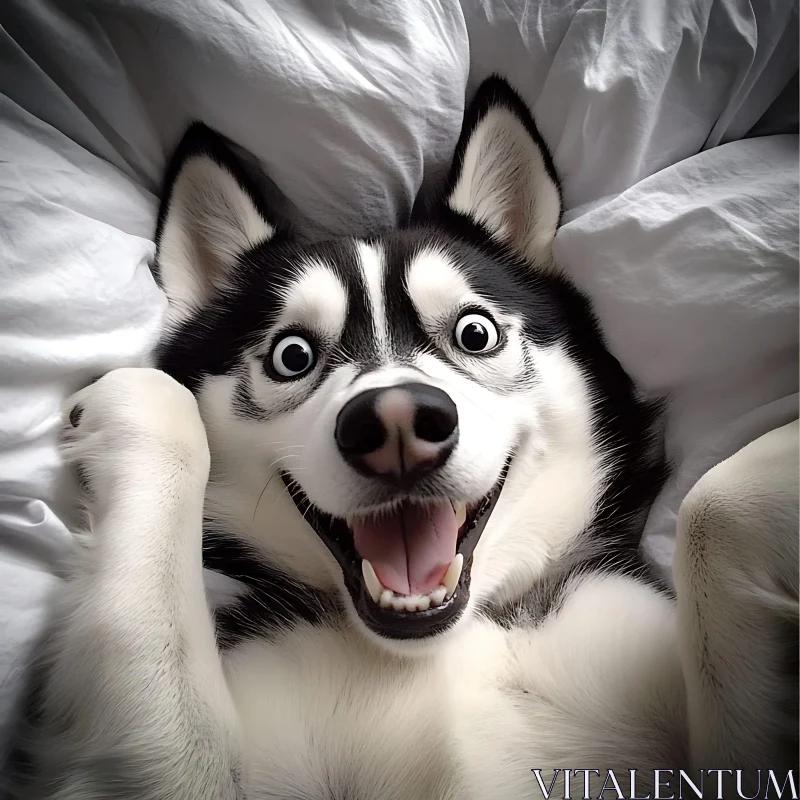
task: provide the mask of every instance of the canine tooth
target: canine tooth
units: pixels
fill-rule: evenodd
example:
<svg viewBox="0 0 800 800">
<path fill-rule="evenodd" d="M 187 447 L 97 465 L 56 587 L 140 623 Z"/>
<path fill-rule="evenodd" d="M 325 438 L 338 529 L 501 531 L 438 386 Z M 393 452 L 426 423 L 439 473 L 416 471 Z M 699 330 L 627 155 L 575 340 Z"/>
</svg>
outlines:
<svg viewBox="0 0 800 800">
<path fill-rule="evenodd" d="M 379 603 L 381 607 L 387 608 L 392 606 L 392 602 L 394 595 L 391 590 L 385 589 L 380 596 Z"/>
<path fill-rule="evenodd" d="M 429 594 L 430 605 L 436 607 L 441 605 L 444 601 L 447 590 L 445 586 L 441 585 L 438 588 Z"/>
<path fill-rule="evenodd" d="M 446 598 L 449 599 L 454 592 L 461 574 L 463 566 L 463 555 L 458 553 L 451 563 L 442 581 L 446 589 Z"/>
<path fill-rule="evenodd" d="M 383 586 L 378 578 L 370 561 L 366 559 L 362 559 L 362 573 L 366 587 L 374 603 L 378 603 L 381 597 Z"/>
<path fill-rule="evenodd" d="M 466 519 L 466 504 L 460 501 L 453 501 L 453 506 L 455 513 L 457 528 L 461 528 L 464 523 Z"/>
</svg>

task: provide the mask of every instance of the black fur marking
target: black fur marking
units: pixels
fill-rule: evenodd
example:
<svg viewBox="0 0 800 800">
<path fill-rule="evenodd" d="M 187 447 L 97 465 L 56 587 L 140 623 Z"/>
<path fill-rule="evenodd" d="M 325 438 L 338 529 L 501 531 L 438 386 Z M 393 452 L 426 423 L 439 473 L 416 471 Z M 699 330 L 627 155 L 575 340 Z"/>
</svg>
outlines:
<svg viewBox="0 0 800 800">
<path fill-rule="evenodd" d="M 410 354 L 417 350 L 433 349 L 434 345 L 424 328 L 414 305 L 405 288 L 405 281 L 409 266 L 421 248 L 419 240 L 409 238 L 401 232 L 389 235 L 382 240 L 385 253 L 384 300 L 386 316 L 391 332 L 393 351 L 398 354 Z"/>
<path fill-rule="evenodd" d="M 556 563 L 519 598 L 513 601 L 501 604 L 487 601 L 477 609 L 479 613 L 507 629 L 518 627 L 535 627 L 559 611 L 572 583 L 582 575 L 593 575 L 608 574 L 621 575 L 638 580 L 672 597 L 674 592 L 661 578 L 652 566 L 644 562 L 637 548 L 632 549 L 618 548 L 604 543 L 602 552 L 582 554 L 580 545 L 561 561 Z M 594 534 L 588 533 L 590 542 Z"/>
<path fill-rule="evenodd" d="M 232 403 L 234 412 L 239 416 L 254 421 L 266 421 L 270 416 L 268 411 L 260 406 L 255 400 L 252 395 L 249 382 L 246 377 L 242 377 L 237 384 L 235 389 Z"/>
<path fill-rule="evenodd" d="M 69 421 L 72 427 L 78 427 L 84 410 L 82 405 L 78 404 L 71 409 L 69 416 Z"/>
<path fill-rule="evenodd" d="M 315 625 L 334 622 L 342 612 L 334 597 L 291 577 L 267 562 L 254 549 L 243 542 L 218 531 L 208 523 L 203 537 L 203 563 L 205 568 L 224 574 L 243 583 L 247 591 L 230 604 L 216 609 L 215 622 L 218 644 L 222 650 L 231 649 L 243 641 L 258 638 L 270 639 L 278 633 L 300 623 Z"/>
<path fill-rule="evenodd" d="M 347 247 L 342 249 L 336 254 L 334 262 L 337 271 L 347 291 L 347 320 L 336 350 L 344 361 L 355 363 L 364 367 L 374 366 L 379 363 L 373 327 L 372 314 L 368 297 L 368 293 L 359 264 L 356 248 L 352 241 L 346 241 Z"/>
<path fill-rule="evenodd" d="M 12 793 L 12 789 L 16 790 L 34 777 L 35 767 L 34 759 L 29 747 L 34 731 L 41 725 L 43 718 L 42 706 L 47 676 L 47 670 L 40 660 L 33 659 L 28 667 L 24 689 L 18 706 L 15 711 L 15 728 L 11 748 L 4 760 L 0 762 L 0 798 L 19 796 Z M 43 636 L 36 649 L 40 651 L 43 646 Z"/>
</svg>

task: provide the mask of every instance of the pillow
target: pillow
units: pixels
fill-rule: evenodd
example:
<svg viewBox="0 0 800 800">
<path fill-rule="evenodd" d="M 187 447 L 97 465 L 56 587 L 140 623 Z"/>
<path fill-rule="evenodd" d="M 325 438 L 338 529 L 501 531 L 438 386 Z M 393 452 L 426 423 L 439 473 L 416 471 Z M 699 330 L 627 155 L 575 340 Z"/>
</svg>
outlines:
<svg viewBox="0 0 800 800">
<path fill-rule="evenodd" d="M 470 41 L 469 89 L 476 87 L 489 71 L 500 71 L 516 85 L 532 110 L 564 181 L 566 205 L 571 208 L 626 190 L 644 178 L 705 149 L 744 137 L 798 72 L 798 3 L 763 0 L 741 3 L 730 0 L 649 0 L 631 3 L 626 0 L 545 0 L 533 4 L 523 0 L 462 0 Z M 791 99 L 797 109 L 797 91 Z"/>
<path fill-rule="evenodd" d="M 29 642 L 42 623 L 43 601 L 72 543 L 66 529 L 74 509 L 74 495 L 65 481 L 56 447 L 61 402 L 68 394 L 114 366 L 137 363 L 153 344 L 165 303 L 148 272 L 156 198 L 101 159 L 0 95 L 0 378 L 0 758 L 12 699 L 20 680 Z"/>
<path fill-rule="evenodd" d="M 457 3 L 432 4 L 424 0 L 350 7 L 346 3 L 306 5 L 289 0 L 172 0 L 168 2 L 97 0 L 91 4 L 5 0 L 0 9 L 0 89 L 22 108 L 61 131 L 71 140 L 107 161 L 149 192 L 159 191 L 167 158 L 192 120 L 200 119 L 255 155 L 287 200 L 287 210 L 301 228 L 320 227 L 319 233 L 364 233 L 405 220 L 427 170 L 431 181 L 444 176 L 460 129 L 469 54 L 461 10 Z"/>
<path fill-rule="evenodd" d="M 554 244 L 555 257 L 572 278 L 591 296 L 611 349 L 647 394 L 668 397 L 666 450 L 673 469 L 670 481 L 654 507 L 647 527 L 648 545 L 658 561 L 670 565 L 677 510 L 683 497 L 707 470 L 759 436 L 798 417 L 798 136 L 784 135 L 743 140 L 700 153 L 646 179 L 612 199 L 568 213 Z"/>
</svg>

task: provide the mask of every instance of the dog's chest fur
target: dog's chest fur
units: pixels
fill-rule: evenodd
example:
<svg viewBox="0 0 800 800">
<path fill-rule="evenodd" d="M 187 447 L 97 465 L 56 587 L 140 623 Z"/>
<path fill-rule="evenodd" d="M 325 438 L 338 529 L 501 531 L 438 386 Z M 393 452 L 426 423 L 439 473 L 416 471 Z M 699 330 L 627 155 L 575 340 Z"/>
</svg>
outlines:
<svg viewBox="0 0 800 800">
<path fill-rule="evenodd" d="M 477 617 L 429 656 L 398 657 L 380 650 L 347 626 L 299 624 L 269 640 L 243 641 L 225 654 L 224 665 L 240 724 L 248 797 L 314 800 L 417 800 L 431 797 L 468 799 L 530 797 L 537 791 L 532 769 L 596 767 L 626 769 L 651 757 L 656 768 L 679 746 L 681 710 L 675 699 L 680 679 L 674 654 L 673 611 L 669 601 L 625 576 L 592 577 L 578 584 L 559 610 L 538 625 L 506 628 Z M 573 764 L 576 752 L 603 758 L 603 764 Z M 680 752 L 674 751 L 674 763 L 680 763 Z M 624 722 L 609 727 L 609 718 Z"/>
</svg>

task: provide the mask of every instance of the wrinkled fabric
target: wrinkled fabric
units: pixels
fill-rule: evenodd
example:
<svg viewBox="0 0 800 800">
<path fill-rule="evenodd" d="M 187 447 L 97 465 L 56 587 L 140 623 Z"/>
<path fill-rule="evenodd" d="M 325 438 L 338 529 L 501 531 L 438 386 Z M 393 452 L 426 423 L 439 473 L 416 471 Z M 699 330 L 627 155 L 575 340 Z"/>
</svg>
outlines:
<svg viewBox="0 0 800 800">
<path fill-rule="evenodd" d="M 161 177 L 169 154 L 190 120 L 201 119 L 240 145 L 272 205 L 305 237 L 376 232 L 406 222 L 416 199 L 439 186 L 452 158 L 469 92 L 493 70 L 506 74 L 532 108 L 563 179 L 567 211 L 555 250 L 563 268 L 592 296 L 613 350 L 648 394 L 668 394 L 667 447 L 674 473 L 648 520 L 648 547 L 661 564 L 669 564 L 676 510 L 698 475 L 755 437 L 797 415 L 797 136 L 776 136 L 739 141 L 755 125 L 776 134 L 796 126 L 797 4 L 765 0 L 655 0 L 645 3 L 562 0 L 405 0 L 401 3 L 258 0 L 6 0 L 0 7 L 0 749 L 7 738 L 9 711 L 30 646 L 42 622 L 44 603 L 70 550 L 74 490 L 58 459 L 56 440 L 61 402 L 75 389 L 114 366 L 139 363 L 155 340 L 165 303 L 148 270 Z"/>
<path fill-rule="evenodd" d="M 687 159 L 648 178 L 606 202 L 568 212 L 554 245 L 556 258 L 593 301 L 611 350 L 649 396 L 667 398 L 666 454 L 671 466 L 671 478 L 650 514 L 646 544 L 661 564 L 671 562 L 677 510 L 683 497 L 707 470 L 761 435 L 798 417 L 798 136 L 780 135 L 725 144 Z"/>
<path fill-rule="evenodd" d="M 538 2 L 463 0 L 471 47 L 470 88 L 476 86 L 488 71 L 498 70 L 510 78 L 532 109 L 562 175 L 567 205 L 572 208 L 623 191 L 648 176 L 698 152 L 743 137 L 775 101 L 797 70 L 798 38 L 798 7 L 796 2 L 716 0 L 658 0 L 643 2 L 592 0 L 542 0 Z"/>
</svg>

